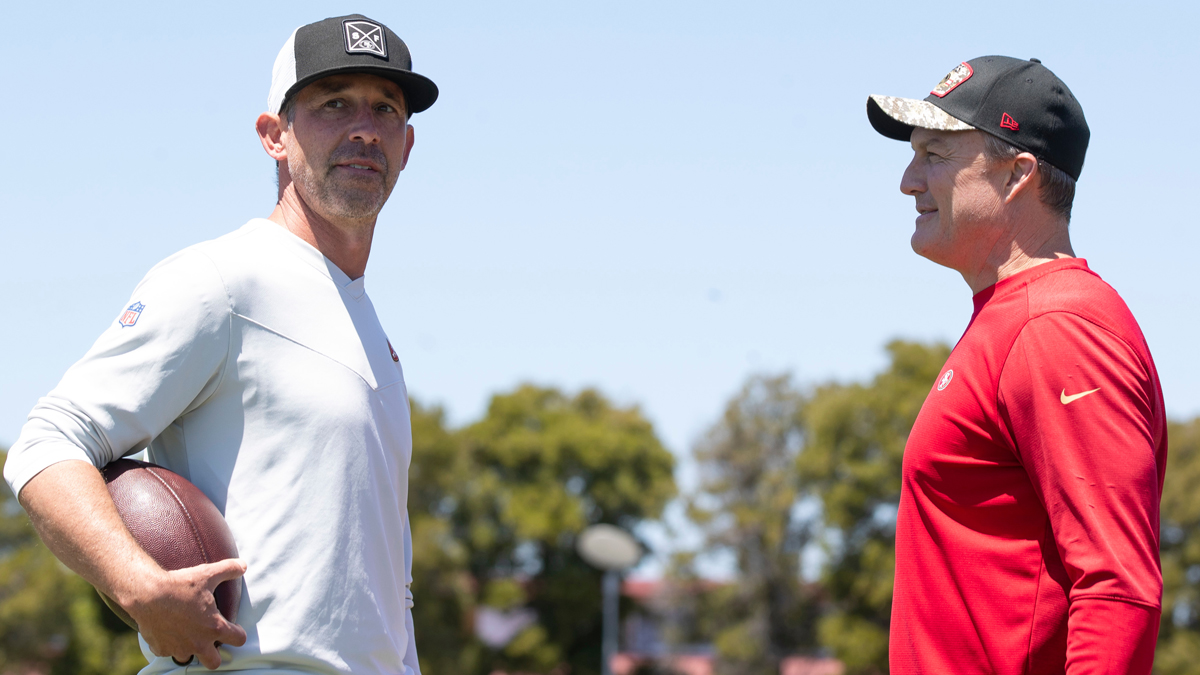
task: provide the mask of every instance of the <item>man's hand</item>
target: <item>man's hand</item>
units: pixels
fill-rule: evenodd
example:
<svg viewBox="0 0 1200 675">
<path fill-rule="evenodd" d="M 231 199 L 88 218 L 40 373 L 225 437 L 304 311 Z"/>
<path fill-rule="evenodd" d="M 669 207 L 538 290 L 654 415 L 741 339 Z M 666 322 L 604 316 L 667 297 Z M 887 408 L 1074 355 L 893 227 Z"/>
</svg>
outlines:
<svg viewBox="0 0 1200 675">
<path fill-rule="evenodd" d="M 124 608 L 137 623 L 143 637 L 156 655 L 173 657 L 183 663 L 196 655 L 204 666 L 213 670 L 222 664 L 215 642 L 239 646 L 245 644 L 246 632 L 220 615 L 212 592 L 221 582 L 244 575 L 247 565 L 237 558 L 175 571 L 165 571 L 136 543 L 118 514 L 98 469 L 83 461 L 70 460 L 51 465 L 25 484 L 18 496 L 44 543 L 62 562 Z"/>
<path fill-rule="evenodd" d="M 139 631 L 153 653 L 159 656 L 169 656 L 181 663 L 189 661 L 194 654 L 207 669 L 216 669 L 222 662 L 216 643 L 243 646 L 247 635 L 241 627 L 225 619 L 218 610 L 213 594 L 214 589 L 222 582 L 242 576 L 247 568 L 241 559 L 230 559 L 174 571 L 163 571 L 143 586 L 147 597 L 132 599 L 123 606 L 138 624 Z"/>
</svg>

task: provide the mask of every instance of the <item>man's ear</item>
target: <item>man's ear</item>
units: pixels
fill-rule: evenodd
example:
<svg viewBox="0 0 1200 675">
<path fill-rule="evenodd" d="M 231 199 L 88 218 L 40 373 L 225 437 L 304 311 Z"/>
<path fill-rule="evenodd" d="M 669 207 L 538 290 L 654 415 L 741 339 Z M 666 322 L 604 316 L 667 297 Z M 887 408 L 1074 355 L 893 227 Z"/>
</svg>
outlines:
<svg viewBox="0 0 1200 675">
<path fill-rule="evenodd" d="M 1012 161 L 1005 187 L 1005 202 L 1010 202 L 1025 193 L 1036 194 L 1036 181 L 1040 171 L 1036 157 L 1027 152 L 1020 152 Z"/>
<path fill-rule="evenodd" d="M 400 170 L 403 171 L 407 164 L 415 139 L 414 129 L 412 125 L 407 125 L 406 132 L 406 140 L 405 147 L 402 158 Z"/>
<path fill-rule="evenodd" d="M 286 150 L 282 138 L 285 131 L 285 126 L 280 115 L 264 112 L 257 118 L 255 128 L 266 153 L 278 162 L 285 162 L 287 157 Z"/>
</svg>

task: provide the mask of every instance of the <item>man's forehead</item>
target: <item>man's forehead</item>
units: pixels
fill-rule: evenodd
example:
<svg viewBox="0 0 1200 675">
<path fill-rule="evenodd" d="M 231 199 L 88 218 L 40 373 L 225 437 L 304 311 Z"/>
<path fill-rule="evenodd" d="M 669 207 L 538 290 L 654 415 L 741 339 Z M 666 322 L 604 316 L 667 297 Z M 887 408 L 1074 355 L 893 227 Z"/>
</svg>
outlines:
<svg viewBox="0 0 1200 675">
<path fill-rule="evenodd" d="M 947 131 L 926 129 L 918 127 L 914 129 L 910 138 L 910 144 L 915 149 L 935 149 L 941 147 L 954 147 L 969 141 L 972 136 L 980 132 L 974 131 Z"/>
<path fill-rule="evenodd" d="M 380 95 L 404 103 L 403 91 L 395 82 L 375 75 L 363 73 L 344 74 L 332 75 L 315 81 L 305 87 L 301 90 L 300 94 L 321 95 L 326 94 L 339 93 L 361 88 L 374 91 Z"/>
</svg>

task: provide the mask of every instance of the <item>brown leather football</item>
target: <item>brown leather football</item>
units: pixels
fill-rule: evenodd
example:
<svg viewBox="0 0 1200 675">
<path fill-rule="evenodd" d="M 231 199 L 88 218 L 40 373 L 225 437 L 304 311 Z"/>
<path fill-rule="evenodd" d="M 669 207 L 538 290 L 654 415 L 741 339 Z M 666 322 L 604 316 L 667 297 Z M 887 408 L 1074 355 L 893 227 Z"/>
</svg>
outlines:
<svg viewBox="0 0 1200 675">
<path fill-rule="evenodd" d="M 128 459 L 119 459 L 105 466 L 101 471 L 118 512 L 127 528 L 141 547 L 164 569 L 169 571 L 239 557 L 231 531 L 216 506 L 196 487 L 181 476 L 155 464 Z M 242 579 L 237 578 L 220 583 L 214 591 L 217 607 L 228 621 L 235 622 L 240 600 Z M 118 605 L 101 592 L 102 599 L 120 618 L 136 630 L 136 622 Z"/>
</svg>

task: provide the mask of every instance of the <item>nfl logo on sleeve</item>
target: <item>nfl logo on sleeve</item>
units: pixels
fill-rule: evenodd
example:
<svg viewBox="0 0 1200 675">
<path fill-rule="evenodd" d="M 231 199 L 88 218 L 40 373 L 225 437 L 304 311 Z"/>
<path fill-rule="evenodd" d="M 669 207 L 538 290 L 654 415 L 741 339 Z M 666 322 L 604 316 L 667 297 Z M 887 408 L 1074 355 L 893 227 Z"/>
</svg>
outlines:
<svg viewBox="0 0 1200 675">
<path fill-rule="evenodd" d="M 131 327 L 135 325 L 145 307 L 142 303 L 135 301 L 123 313 L 119 320 L 119 324 L 123 327 Z"/>
<path fill-rule="evenodd" d="M 348 54 L 359 53 L 367 53 L 387 59 L 386 41 L 382 27 L 369 21 L 357 20 L 348 20 L 343 22 L 345 33 L 345 50 Z"/>
</svg>

